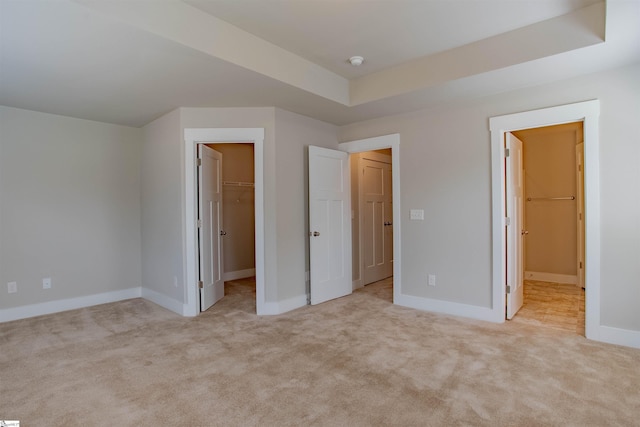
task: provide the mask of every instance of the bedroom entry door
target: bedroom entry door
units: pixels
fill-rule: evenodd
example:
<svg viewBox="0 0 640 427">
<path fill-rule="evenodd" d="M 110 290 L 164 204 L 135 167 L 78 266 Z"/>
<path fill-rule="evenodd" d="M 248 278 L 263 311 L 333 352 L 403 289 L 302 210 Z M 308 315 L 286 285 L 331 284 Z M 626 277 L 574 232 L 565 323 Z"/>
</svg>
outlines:
<svg viewBox="0 0 640 427">
<path fill-rule="evenodd" d="M 314 146 L 309 146 L 309 231 L 310 259 L 310 301 L 312 305 L 351 294 L 352 290 L 350 179 L 348 153 Z"/>
<path fill-rule="evenodd" d="M 222 226 L 222 154 L 203 144 L 198 144 L 198 230 L 200 310 L 204 312 L 224 296 L 223 263 L 222 238 L 225 233 Z"/>
</svg>

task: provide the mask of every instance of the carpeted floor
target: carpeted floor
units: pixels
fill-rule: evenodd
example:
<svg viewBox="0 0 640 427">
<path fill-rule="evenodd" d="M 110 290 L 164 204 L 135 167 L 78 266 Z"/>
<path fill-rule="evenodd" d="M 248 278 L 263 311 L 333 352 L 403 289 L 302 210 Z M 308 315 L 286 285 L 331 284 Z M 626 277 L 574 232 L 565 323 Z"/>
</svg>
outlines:
<svg viewBox="0 0 640 427">
<path fill-rule="evenodd" d="M 390 281 L 366 287 L 351 296 L 273 317 L 256 317 L 253 290 L 238 283 L 221 302 L 198 318 L 183 318 L 140 298 L 47 316 L 0 324 L 0 419 L 21 420 L 21 426 L 295 426 L 304 425 L 333 426 L 625 426 L 640 425 L 640 350 L 592 342 L 571 332 L 516 323 L 494 324 L 422 312 L 392 305 Z"/>
</svg>

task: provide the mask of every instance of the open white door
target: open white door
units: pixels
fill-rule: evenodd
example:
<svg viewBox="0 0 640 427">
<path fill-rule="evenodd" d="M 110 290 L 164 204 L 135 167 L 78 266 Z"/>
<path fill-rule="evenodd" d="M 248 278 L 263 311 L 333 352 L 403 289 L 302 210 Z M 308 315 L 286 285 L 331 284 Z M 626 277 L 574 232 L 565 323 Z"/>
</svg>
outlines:
<svg viewBox="0 0 640 427">
<path fill-rule="evenodd" d="M 576 193 L 577 209 L 577 258 L 578 262 L 577 269 L 578 286 L 585 288 L 585 240 L 584 195 L 584 143 L 576 144 L 576 175 L 577 189 Z"/>
<path fill-rule="evenodd" d="M 348 153 L 317 147 L 309 146 L 309 193 L 310 289 L 311 304 L 317 304 L 350 294 L 352 289 L 350 184 Z"/>
<path fill-rule="evenodd" d="M 198 186 L 199 191 L 198 206 L 199 266 L 200 306 L 201 311 L 205 311 L 218 301 L 224 296 L 222 236 L 224 232 L 222 226 L 222 154 L 202 144 L 198 144 Z"/>
<path fill-rule="evenodd" d="M 506 147 L 508 155 L 505 160 L 506 164 L 506 206 L 507 228 L 506 232 L 507 238 L 507 269 L 506 276 L 507 280 L 506 313 L 507 319 L 511 319 L 523 305 L 523 238 L 525 234 L 523 216 L 523 163 L 522 142 L 510 133 L 506 133 Z"/>
</svg>

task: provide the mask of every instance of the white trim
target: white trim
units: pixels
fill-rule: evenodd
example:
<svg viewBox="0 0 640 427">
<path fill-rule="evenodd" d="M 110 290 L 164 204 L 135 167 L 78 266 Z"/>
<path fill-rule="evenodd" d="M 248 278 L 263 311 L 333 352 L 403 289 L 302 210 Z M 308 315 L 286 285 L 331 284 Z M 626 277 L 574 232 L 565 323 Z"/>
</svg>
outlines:
<svg viewBox="0 0 640 427">
<path fill-rule="evenodd" d="M 223 275 L 223 280 L 226 281 L 236 280 L 241 279 L 248 278 L 252 277 L 256 275 L 256 269 L 254 268 L 249 268 L 251 269 L 237 270 L 238 271 L 225 272 Z"/>
<path fill-rule="evenodd" d="M 591 339 L 612 344 L 615 344 L 640 349 L 640 331 L 635 331 L 600 325 L 598 329 L 598 335 L 595 337 L 591 337 Z"/>
<path fill-rule="evenodd" d="M 393 273 L 394 277 L 393 294 L 393 302 L 395 303 L 401 293 L 402 288 L 401 271 L 401 203 L 400 172 L 400 133 L 381 136 L 340 143 L 338 147 L 341 150 L 351 154 L 356 153 L 387 148 L 391 148 L 392 152 L 392 157 L 393 225 L 393 252 L 394 258 Z M 362 277 L 362 271 L 359 276 Z"/>
<path fill-rule="evenodd" d="M 141 297 L 141 287 L 126 289 L 79 297 L 21 306 L 13 308 L 0 309 L 0 322 L 5 322 L 72 310 L 103 304 Z"/>
<path fill-rule="evenodd" d="M 150 289 L 142 287 L 141 297 L 154 303 L 173 312 L 184 316 L 188 309 L 187 305 L 175 299 L 174 299 Z"/>
<path fill-rule="evenodd" d="M 186 291 L 185 316 L 196 316 L 200 313 L 199 306 L 199 293 L 197 283 L 197 262 L 196 255 L 197 251 L 196 230 L 196 185 L 195 160 L 196 144 L 201 143 L 254 143 L 255 193 L 255 241 L 256 279 L 256 308 L 257 314 L 263 314 L 266 301 L 264 233 L 265 226 L 264 201 L 264 128 L 186 128 L 184 132 L 185 146 L 184 170 L 185 182 L 185 201 L 183 206 L 184 256 L 186 278 L 185 283 Z"/>
<path fill-rule="evenodd" d="M 585 160 L 585 227 L 586 269 L 585 282 L 587 287 L 585 317 L 587 338 L 598 340 L 602 326 L 600 322 L 600 228 L 599 150 L 599 121 L 600 105 L 598 99 L 584 102 L 495 117 L 490 118 L 491 143 L 492 185 L 492 291 L 493 295 L 492 308 L 496 322 L 504 322 L 506 291 L 505 269 L 506 261 L 505 230 L 503 224 L 505 192 L 504 141 L 504 134 L 511 131 L 574 122 L 583 121 Z"/>
<path fill-rule="evenodd" d="M 266 302 L 263 307 L 261 315 L 276 315 L 288 312 L 301 307 L 308 305 L 308 298 L 306 294 L 276 302 Z"/>
<path fill-rule="evenodd" d="M 394 303 L 402 306 L 420 310 L 481 320 L 485 321 L 494 322 L 494 315 L 493 310 L 489 308 L 447 301 L 401 294 L 398 297 L 394 296 Z"/>
<path fill-rule="evenodd" d="M 577 275 L 569 275 L 550 273 L 543 272 L 525 271 L 524 278 L 528 280 L 534 280 L 538 281 L 577 285 L 578 281 Z"/>
</svg>

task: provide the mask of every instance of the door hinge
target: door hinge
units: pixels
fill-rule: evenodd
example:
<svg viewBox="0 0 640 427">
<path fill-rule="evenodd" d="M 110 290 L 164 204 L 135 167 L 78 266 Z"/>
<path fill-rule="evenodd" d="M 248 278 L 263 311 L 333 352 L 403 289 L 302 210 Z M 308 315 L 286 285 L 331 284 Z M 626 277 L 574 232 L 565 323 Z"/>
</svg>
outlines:
<svg viewBox="0 0 640 427">
<path fill-rule="evenodd" d="M 197 228 L 201 228 L 202 226 L 202 222 L 199 218 L 197 221 Z"/>
<path fill-rule="evenodd" d="M 198 284 L 199 289 L 203 289 L 204 285 L 203 287 L 203 281 L 199 281 Z"/>
<path fill-rule="evenodd" d="M 506 293 L 509 294 L 511 293 L 511 288 L 508 284 L 506 287 Z"/>
<path fill-rule="evenodd" d="M 507 148 L 505 150 L 505 157 L 509 157 L 510 155 L 510 150 L 511 149 Z"/>
<path fill-rule="evenodd" d="M 202 161 L 199 157 L 197 160 L 196 158 L 196 166 L 202 166 Z"/>
<path fill-rule="evenodd" d="M 582 165 L 578 165 L 578 171 L 581 172 L 582 170 Z"/>
<path fill-rule="evenodd" d="M 582 220 L 582 213 L 579 213 L 579 220 Z"/>
<path fill-rule="evenodd" d="M 509 226 L 511 225 L 511 221 L 510 217 L 505 217 L 505 226 Z"/>
<path fill-rule="evenodd" d="M 582 269 L 583 268 L 583 264 L 581 261 L 579 264 L 579 268 Z"/>
</svg>

